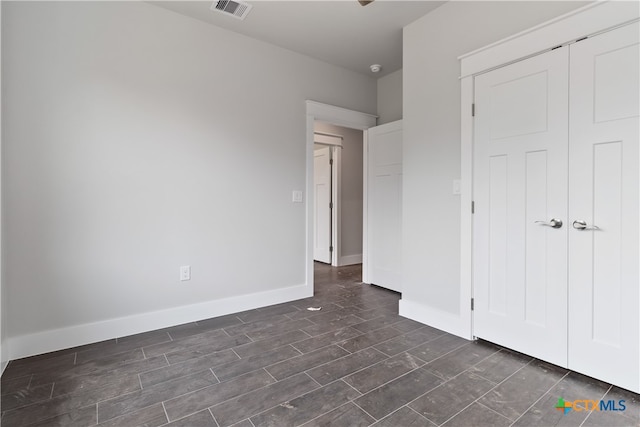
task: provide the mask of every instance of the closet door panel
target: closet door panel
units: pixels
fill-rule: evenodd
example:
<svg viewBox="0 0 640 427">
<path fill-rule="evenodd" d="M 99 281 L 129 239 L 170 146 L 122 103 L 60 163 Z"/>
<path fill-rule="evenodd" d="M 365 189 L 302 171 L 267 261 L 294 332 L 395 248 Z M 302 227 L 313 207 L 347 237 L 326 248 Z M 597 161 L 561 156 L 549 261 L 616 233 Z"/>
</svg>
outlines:
<svg viewBox="0 0 640 427">
<path fill-rule="evenodd" d="M 566 222 L 567 216 L 568 48 L 564 47 L 479 75 L 475 79 L 474 191 L 475 210 L 474 221 L 474 335 L 562 366 L 567 365 L 567 231 Z"/>
<path fill-rule="evenodd" d="M 639 40 L 640 24 L 635 23 L 573 44 L 570 49 L 570 101 L 569 226 L 569 368 L 635 391 L 640 389 L 640 344 L 639 239 L 639 146 L 640 49 Z"/>
</svg>

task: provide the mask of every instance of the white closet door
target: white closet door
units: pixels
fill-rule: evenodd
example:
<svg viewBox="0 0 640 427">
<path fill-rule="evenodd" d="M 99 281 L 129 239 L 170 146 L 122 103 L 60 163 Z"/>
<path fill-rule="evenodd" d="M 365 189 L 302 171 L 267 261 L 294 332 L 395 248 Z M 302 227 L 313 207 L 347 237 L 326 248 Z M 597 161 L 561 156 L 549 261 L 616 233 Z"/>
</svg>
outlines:
<svg viewBox="0 0 640 427">
<path fill-rule="evenodd" d="M 639 330 L 640 326 L 639 261 L 639 120 L 640 74 L 639 39 L 640 25 L 636 23 L 579 42 L 571 46 L 570 127 L 569 284 L 569 368 L 638 392 L 640 376 Z"/>
<path fill-rule="evenodd" d="M 325 147 L 314 151 L 314 260 L 326 263 L 331 264 L 331 210 L 330 206 L 331 200 L 331 156 L 330 147 Z"/>
<path fill-rule="evenodd" d="M 475 208 L 474 223 L 474 335 L 562 366 L 567 365 L 567 216 L 568 48 L 564 47 L 492 71 L 475 78 L 474 193 Z M 551 227 L 554 219 L 562 222 L 562 226 Z"/>
<path fill-rule="evenodd" d="M 367 227 L 368 263 L 368 282 L 400 292 L 401 288 L 401 246 L 402 224 L 402 121 L 397 121 L 390 123 L 370 128 L 367 135 L 367 202 L 368 216 Z"/>
</svg>

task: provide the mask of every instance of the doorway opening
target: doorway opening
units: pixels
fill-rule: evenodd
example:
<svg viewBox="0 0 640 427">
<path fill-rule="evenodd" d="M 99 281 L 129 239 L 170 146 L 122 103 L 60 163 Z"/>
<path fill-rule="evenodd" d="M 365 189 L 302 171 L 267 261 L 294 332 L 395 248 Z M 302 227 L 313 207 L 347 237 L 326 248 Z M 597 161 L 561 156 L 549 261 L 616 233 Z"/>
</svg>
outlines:
<svg viewBox="0 0 640 427">
<path fill-rule="evenodd" d="M 312 196 L 314 204 L 314 260 L 337 267 L 338 266 L 362 264 L 363 235 L 363 131 L 339 126 L 317 120 L 314 125 L 314 192 Z"/>
<path fill-rule="evenodd" d="M 309 289 L 309 296 L 313 295 L 314 287 L 314 265 L 315 235 L 316 229 L 314 219 L 316 215 L 314 199 L 315 189 L 314 171 L 316 140 L 316 132 L 345 137 L 344 133 L 354 132 L 359 133 L 359 144 L 355 143 L 354 149 L 360 149 L 360 193 L 363 194 L 363 170 L 364 148 L 366 136 L 365 130 L 376 125 L 376 116 L 312 101 L 307 101 L 306 175 L 307 179 L 306 191 L 308 203 L 306 204 L 307 212 L 306 265 L 306 282 Z M 330 196 L 335 207 L 329 216 L 337 218 L 329 224 L 330 231 L 329 246 L 334 246 L 331 257 L 331 264 L 349 263 L 366 263 L 366 247 L 363 243 L 363 228 L 366 224 L 367 213 L 363 206 L 364 201 L 345 203 L 341 195 L 342 185 L 338 185 L 345 174 L 335 177 L 338 170 L 345 171 L 341 167 L 345 148 L 337 148 L 333 145 L 330 150 L 333 157 L 333 167 L 331 187 L 332 191 Z M 345 209 L 348 216 L 345 223 L 350 224 L 350 219 L 359 222 L 360 226 L 348 225 L 350 232 L 357 231 L 359 238 L 355 248 L 361 248 L 355 254 L 352 246 L 342 244 L 342 233 L 344 226 L 341 216 L 337 214 Z M 349 215 L 348 213 L 359 209 L 361 215 Z M 357 169 L 348 171 L 357 175 Z"/>
</svg>

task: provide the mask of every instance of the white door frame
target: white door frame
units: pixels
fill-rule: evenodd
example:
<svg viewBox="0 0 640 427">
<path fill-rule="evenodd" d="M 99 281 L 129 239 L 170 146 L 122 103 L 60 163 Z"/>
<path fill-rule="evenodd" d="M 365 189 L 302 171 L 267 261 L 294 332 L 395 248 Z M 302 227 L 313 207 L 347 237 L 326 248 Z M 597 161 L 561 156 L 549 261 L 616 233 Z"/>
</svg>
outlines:
<svg viewBox="0 0 640 427">
<path fill-rule="evenodd" d="M 636 2 L 596 2 L 499 41 L 459 57 L 461 64 L 461 219 L 460 315 L 457 324 L 453 324 L 447 329 L 457 331 L 460 336 L 473 337 L 472 311 L 470 302 L 473 295 L 472 275 L 473 271 L 473 217 L 472 213 L 473 189 L 473 128 L 472 107 L 474 100 L 474 76 L 546 51 L 558 46 L 572 43 L 586 36 L 591 36 L 639 20 L 638 8 Z"/>
<path fill-rule="evenodd" d="M 314 133 L 314 126 L 316 121 L 320 121 L 343 127 L 365 131 L 369 128 L 376 125 L 377 116 L 317 102 L 307 99 L 306 104 L 306 195 L 313 194 L 313 155 L 315 138 Z M 307 195 L 306 202 L 306 283 L 312 296 L 314 283 L 313 244 L 313 206 Z M 363 226 L 366 227 L 367 211 L 363 208 Z M 366 240 L 363 244 L 363 265 L 366 258 L 365 252 Z M 363 132 L 363 143 L 366 143 L 366 132 Z M 339 165 L 334 161 L 334 169 L 338 169 Z M 366 200 L 362 200 L 365 207 Z"/>
<path fill-rule="evenodd" d="M 331 266 L 339 266 L 341 251 L 340 239 L 341 233 L 341 178 L 341 151 L 343 148 L 343 136 L 339 135 L 335 135 L 318 132 L 314 132 L 314 144 L 330 147 L 332 160 L 331 175 L 331 201 L 332 205 L 331 214 L 331 244 L 333 247 L 331 254 Z"/>
</svg>

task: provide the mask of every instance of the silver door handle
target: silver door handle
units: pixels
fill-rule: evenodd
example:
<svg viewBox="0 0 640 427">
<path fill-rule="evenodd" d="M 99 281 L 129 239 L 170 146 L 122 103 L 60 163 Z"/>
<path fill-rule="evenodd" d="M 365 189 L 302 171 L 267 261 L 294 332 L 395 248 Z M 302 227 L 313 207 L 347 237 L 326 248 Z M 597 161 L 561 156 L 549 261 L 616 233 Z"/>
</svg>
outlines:
<svg viewBox="0 0 640 427">
<path fill-rule="evenodd" d="M 587 221 L 581 220 L 575 220 L 572 225 L 575 229 L 580 230 L 599 230 L 599 227 L 598 227 L 594 225 L 589 227 L 586 222 Z"/>
<path fill-rule="evenodd" d="M 550 222 L 542 221 L 535 221 L 536 224 L 539 224 L 544 226 L 548 226 L 554 228 L 561 228 L 563 224 L 562 220 L 554 218 L 549 221 Z"/>
</svg>

